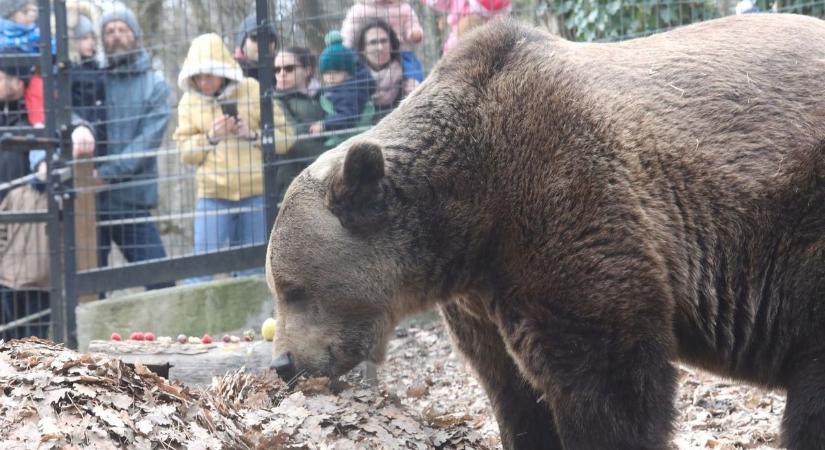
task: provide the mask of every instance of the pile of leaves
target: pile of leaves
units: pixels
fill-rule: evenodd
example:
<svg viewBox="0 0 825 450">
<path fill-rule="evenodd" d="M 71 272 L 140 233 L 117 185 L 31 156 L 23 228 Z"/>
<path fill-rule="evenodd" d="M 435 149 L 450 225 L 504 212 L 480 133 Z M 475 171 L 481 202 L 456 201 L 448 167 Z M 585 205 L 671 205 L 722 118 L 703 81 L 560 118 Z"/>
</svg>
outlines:
<svg viewBox="0 0 825 450">
<path fill-rule="evenodd" d="M 119 360 L 96 355 L 80 354 L 46 340 L 30 338 L 0 344 L 0 387 L 4 390 L 0 402 L 0 446 L 22 448 L 146 448 L 234 449 L 397 448 L 421 449 L 438 448 L 491 448 L 462 415 L 435 415 L 425 418 L 407 411 L 397 396 L 389 392 L 321 378 L 306 379 L 291 388 L 269 375 L 252 375 L 239 370 L 217 379 L 206 389 L 194 390 L 159 377 L 140 364 L 131 367 Z"/>
<path fill-rule="evenodd" d="M 399 328 L 390 343 L 387 362 L 379 368 L 377 388 L 364 387 L 355 373 L 336 383 L 322 378 L 307 379 L 290 389 L 275 378 L 236 371 L 214 380 L 209 388 L 196 390 L 163 380 L 139 365 L 133 369 L 118 360 L 78 354 L 46 341 L 31 339 L 0 344 L 0 386 L 5 392 L 0 398 L 0 447 L 29 448 L 256 448 L 286 449 L 345 448 L 466 448 L 481 449 L 500 448 L 497 426 L 484 391 L 451 346 L 445 328 L 439 320 Z M 785 404 L 784 395 L 733 382 L 687 367 L 681 367 L 676 406 L 679 413 L 673 447 L 682 450 L 706 449 L 723 450 L 779 448 L 778 430 Z"/>
</svg>

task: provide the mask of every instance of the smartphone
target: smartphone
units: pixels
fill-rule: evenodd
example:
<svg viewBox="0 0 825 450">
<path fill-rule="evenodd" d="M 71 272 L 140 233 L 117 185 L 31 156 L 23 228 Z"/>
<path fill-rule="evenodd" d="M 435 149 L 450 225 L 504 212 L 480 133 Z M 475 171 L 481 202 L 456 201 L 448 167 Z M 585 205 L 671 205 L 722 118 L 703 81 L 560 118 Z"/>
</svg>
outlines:
<svg viewBox="0 0 825 450">
<path fill-rule="evenodd" d="M 223 114 L 234 118 L 238 120 L 238 108 L 236 102 L 227 102 L 221 104 L 221 107 Z"/>
</svg>

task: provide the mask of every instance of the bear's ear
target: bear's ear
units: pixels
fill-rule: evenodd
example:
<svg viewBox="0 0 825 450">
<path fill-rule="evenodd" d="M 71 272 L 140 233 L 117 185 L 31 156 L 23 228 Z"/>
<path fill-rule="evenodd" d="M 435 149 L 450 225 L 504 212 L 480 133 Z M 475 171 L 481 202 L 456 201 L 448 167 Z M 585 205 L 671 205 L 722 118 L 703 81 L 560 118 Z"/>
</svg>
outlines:
<svg viewBox="0 0 825 450">
<path fill-rule="evenodd" d="M 375 143 L 367 142 L 357 142 L 348 149 L 344 162 L 331 178 L 329 193 L 329 206 L 332 212 L 337 215 L 343 227 L 355 232 L 368 231 L 381 225 L 386 217 L 386 207 L 382 181 L 385 174 L 385 165 L 381 147 Z"/>
</svg>

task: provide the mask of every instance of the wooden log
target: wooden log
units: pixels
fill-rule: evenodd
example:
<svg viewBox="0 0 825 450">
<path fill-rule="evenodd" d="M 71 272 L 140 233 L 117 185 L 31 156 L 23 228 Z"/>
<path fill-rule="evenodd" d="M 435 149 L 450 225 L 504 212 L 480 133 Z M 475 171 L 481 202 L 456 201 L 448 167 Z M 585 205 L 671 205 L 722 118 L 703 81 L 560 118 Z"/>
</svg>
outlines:
<svg viewBox="0 0 825 450">
<path fill-rule="evenodd" d="M 154 365 L 161 366 L 170 363 L 168 379 L 190 385 L 202 385 L 211 383 L 212 377 L 224 375 L 228 371 L 245 367 L 248 372 L 255 373 L 268 370 L 272 357 L 272 343 L 261 340 L 251 342 L 198 344 L 181 344 L 174 342 L 169 344 L 141 341 L 112 341 L 92 340 L 89 345 L 89 353 L 102 353 L 109 357 L 115 357 L 132 364 L 139 362 L 148 366 Z"/>
<path fill-rule="evenodd" d="M 75 214 L 74 218 L 75 230 L 75 253 L 77 272 L 84 271 L 98 267 L 97 254 L 98 245 L 97 237 L 95 192 L 80 192 L 75 199 Z M 81 160 L 77 160 L 73 168 L 73 180 L 75 188 L 85 188 L 93 186 L 95 182 L 93 175 L 95 163 Z M 79 297 L 79 302 L 84 303 L 97 300 L 97 296 L 93 294 L 87 294 Z"/>
<path fill-rule="evenodd" d="M 196 344 L 162 343 L 155 341 L 114 341 L 92 340 L 89 344 L 89 353 L 101 353 L 109 357 L 117 358 L 128 364 L 140 363 L 150 367 L 155 366 L 165 371 L 168 363 L 168 379 L 190 385 L 208 385 L 214 376 L 221 376 L 229 371 L 244 367 L 248 373 L 268 372 L 273 355 L 273 346 L 271 342 L 261 340 L 233 343 L 214 342 L 209 344 Z M 371 363 L 363 363 L 357 369 L 363 381 L 373 386 L 377 384 L 377 372 L 376 365 Z"/>
</svg>

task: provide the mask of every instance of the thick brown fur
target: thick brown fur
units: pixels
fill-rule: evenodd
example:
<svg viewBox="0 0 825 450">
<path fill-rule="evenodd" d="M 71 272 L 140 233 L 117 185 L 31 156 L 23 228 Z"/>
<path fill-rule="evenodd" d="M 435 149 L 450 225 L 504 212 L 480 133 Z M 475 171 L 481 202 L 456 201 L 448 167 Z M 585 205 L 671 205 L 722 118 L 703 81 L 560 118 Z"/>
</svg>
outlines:
<svg viewBox="0 0 825 450">
<path fill-rule="evenodd" d="M 788 391 L 782 441 L 791 450 L 825 449 L 825 167 L 825 22 L 800 16 L 766 14 L 716 20 L 618 44 L 574 44 L 506 20 L 480 28 L 439 64 L 424 84 L 374 129 L 325 154 L 292 184 L 272 233 L 267 261 L 270 284 L 277 296 L 277 351 L 292 353 L 297 370 L 340 374 L 364 359 L 380 361 L 393 328 L 403 316 L 438 305 L 452 331 L 456 346 L 474 367 L 494 406 L 505 449 L 667 449 L 673 425 L 677 359 L 745 382 Z"/>
</svg>

